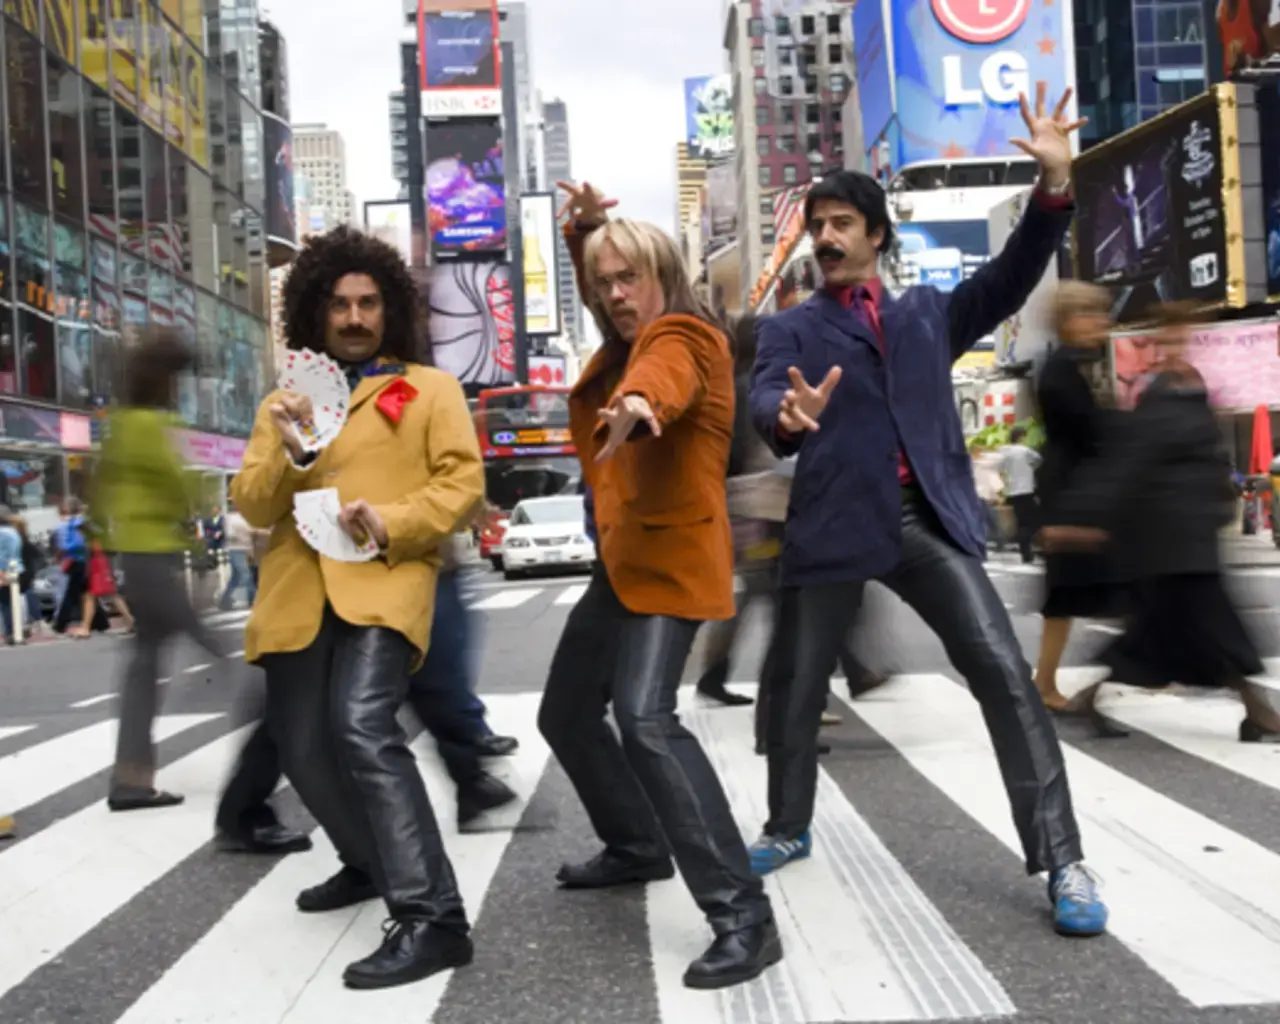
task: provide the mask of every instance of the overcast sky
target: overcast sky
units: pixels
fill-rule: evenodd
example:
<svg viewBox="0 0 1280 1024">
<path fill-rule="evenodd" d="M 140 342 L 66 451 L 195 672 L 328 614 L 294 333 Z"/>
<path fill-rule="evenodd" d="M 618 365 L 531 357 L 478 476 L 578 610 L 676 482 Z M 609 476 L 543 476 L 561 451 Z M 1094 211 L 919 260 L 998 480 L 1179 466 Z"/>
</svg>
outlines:
<svg viewBox="0 0 1280 1024">
<path fill-rule="evenodd" d="M 528 0 L 534 85 L 546 99 L 560 97 L 568 105 L 574 175 L 605 189 L 622 201 L 619 213 L 674 229 L 675 179 L 674 151 L 684 132 L 683 78 L 717 72 L 726 65 L 722 46 L 724 0 Z M 398 85 L 401 0 L 262 0 L 262 9 L 284 34 L 288 47 L 293 122 L 322 121 L 341 132 L 346 140 L 349 180 L 358 202 L 395 197 L 395 183 L 391 176 L 387 96 Z"/>
</svg>

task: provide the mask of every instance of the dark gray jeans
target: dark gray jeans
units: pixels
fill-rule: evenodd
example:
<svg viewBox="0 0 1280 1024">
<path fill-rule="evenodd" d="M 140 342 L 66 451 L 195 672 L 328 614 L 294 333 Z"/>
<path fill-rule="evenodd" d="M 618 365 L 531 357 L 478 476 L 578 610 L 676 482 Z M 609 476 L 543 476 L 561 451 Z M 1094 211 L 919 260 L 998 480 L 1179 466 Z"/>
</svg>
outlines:
<svg viewBox="0 0 1280 1024">
<path fill-rule="evenodd" d="M 124 554 L 120 557 L 125 578 L 123 592 L 136 623 L 131 653 L 121 682 L 120 723 L 112 789 L 122 786 L 150 787 L 153 783 L 156 763 L 152 726 L 159 707 L 160 654 L 166 642 L 184 633 L 220 663 L 227 653 L 222 643 L 201 621 L 189 599 L 183 579 L 181 554 Z"/>
</svg>

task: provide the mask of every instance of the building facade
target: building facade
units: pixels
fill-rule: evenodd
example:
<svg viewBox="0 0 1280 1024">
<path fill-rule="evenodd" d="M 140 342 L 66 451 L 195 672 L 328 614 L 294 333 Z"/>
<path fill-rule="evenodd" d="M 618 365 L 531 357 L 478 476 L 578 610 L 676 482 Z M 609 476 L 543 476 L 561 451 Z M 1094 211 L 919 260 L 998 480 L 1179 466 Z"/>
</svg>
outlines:
<svg viewBox="0 0 1280 1024">
<path fill-rule="evenodd" d="M 343 224 L 352 225 L 357 223 L 354 197 L 348 187 L 345 143 L 341 133 L 322 124 L 293 124 L 294 159 L 297 175 L 309 183 L 309 209 L 312 223 L 317 212 L 322 211 L 324 215 L 324 231 Z"/>
<path fill-rule="evenodd" d="M 407 200 L 409 184 L 409 163 L 405 98 L 404 89 L 396 89 L 389 94 L 388 101 L 391 148 L 392 176 L 397 181 L 399 188 L 398 198 Z"/>
<path fill-rule="evenodd" d="M 547 181 L 553 185 L 556 180 L 573 181 L 569 126 L 566 105 L 562 100 L 554 99 L 542 104 L 543 149 Z M 578 291 L 571 258 L 562 236 L 557 236 L 557 259 L 560 287 L 560 302 L 562 314 L 562 336 L 579 351 L 586 340 L 583 306 Z"/>
<path fill-rule="evenodd" d="M 148 324 L 177 327 L 193 341 L 197 355 L 195 370 L 180 384 L 179 413 L 191 429 L 187 451 L 235 452 L 250 428 L 270 363 L 267 323 L 268 284 L 262 215 L 266 190 L 263 163 L 258 11 L 253 0 L 223 0 L 207 17 L 199 0 L 167 0 L 131 4 L 132 17 L 106 17 L 103 3 L 5 3 L 0 35 L 4 58 L 0 187 L 0 502 L 24 511 L 38 531 L 62 496 L 85 494 L 100 415 L 120 393 L 122 356 Z M 220 457 L 209 455 L 205 467 L 217 471 Z"/>
<path fill-rule="evenodd" d="M 761 0 L 743 0 L 728 4 L 724 41 L 732 76 L 737 183 L 740 284 L 745 298 L 764 268 L 774 245 L 773 197 L 779 190 L 809 181 L 814 172 L 844 165 L 842 110 L 851 85 L 853 66 L 848 3 L 812 3 L 800 13 L 763 17 Z"/>
<path fill-rule="evenodd" d="M 703 194 L 707 182 L 708 162 L 703 158 L 689 154 L 688 144 L 683 141 L 676 143 L 675 159 L 676 167 L 677 189 L 675 223 L 677 235 L 683 231 L 686 224 L 693 220 L 701 222 L 701 213 L 704 200 Z"/>
</svg>

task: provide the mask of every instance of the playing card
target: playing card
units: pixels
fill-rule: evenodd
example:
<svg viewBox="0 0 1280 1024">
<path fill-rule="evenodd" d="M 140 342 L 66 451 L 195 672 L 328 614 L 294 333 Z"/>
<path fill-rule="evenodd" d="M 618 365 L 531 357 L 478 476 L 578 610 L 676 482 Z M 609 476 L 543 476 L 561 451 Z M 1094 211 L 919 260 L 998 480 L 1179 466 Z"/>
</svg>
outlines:
<svg viewBox="0 0 1280 1024">
<path fill-rule="evenodd" d="M 318 451 L 328 445 L 340 432 L 346 421 L 350 396 L 349 385 L 341 368 L 328 356 L 304 350 L 287 352 L 278 376 L 276 385 L 283 391 L 310 398 L 314 422 L 307 426 L 296 424 L 299 439 L 305 451 Z"/>
<path fill-rule="evenodd" d="M 294 497 L 294 517 L 300 534 L 308 544 L 322 556 L 340 561 L 357 562 L 372 560 L 378 553 L 377 543 L 370 538 L 357 542 L 340 525 L 341 500 L 335 487 L 297 493 Z"/>
</svg>

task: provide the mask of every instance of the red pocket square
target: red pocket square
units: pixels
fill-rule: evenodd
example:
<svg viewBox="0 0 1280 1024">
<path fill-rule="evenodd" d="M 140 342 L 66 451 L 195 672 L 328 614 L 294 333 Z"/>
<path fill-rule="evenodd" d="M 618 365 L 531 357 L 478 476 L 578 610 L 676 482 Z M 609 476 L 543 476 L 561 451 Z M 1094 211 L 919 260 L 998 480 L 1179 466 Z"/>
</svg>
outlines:
<svg viewBox="0 0 1280 1024">
<path fill-rule="evenodd" d="M 376 404 L 380 411 L 392 422 L 398 424 L 401 419 L 404 407 L 418 395 L 418 391 L 403 378 L 398 378 L 383 389 L 376 400 Z"/>
</svg>

